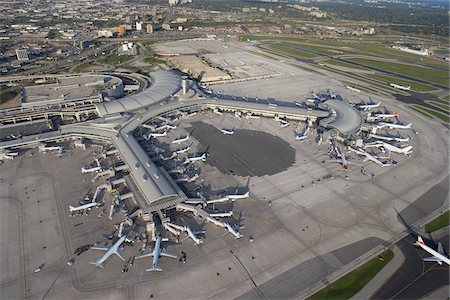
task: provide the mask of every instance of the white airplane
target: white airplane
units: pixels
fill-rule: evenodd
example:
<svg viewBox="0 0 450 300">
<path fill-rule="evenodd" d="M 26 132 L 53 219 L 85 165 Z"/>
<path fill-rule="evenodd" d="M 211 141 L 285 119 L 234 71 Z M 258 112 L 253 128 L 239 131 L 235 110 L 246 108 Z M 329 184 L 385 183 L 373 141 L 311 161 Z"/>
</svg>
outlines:
<svg viewBox="0 0 450 300">
<path fill-rule="evenodd" d="M 239 231 L 239 226 L 235 225 L 233 226 L 229 225 L 231 224 L 225 223 L 226 227 L 226 232 L 223 234 L 225 235 L 229 233 L 233 234 L 235 237 L 235 239 L 240 239 L 238 238 L 242 237 L 242 236 Z"/>
<path fill-rule="evenodd" d="M 436 251 L 430 247 L 425 244 L 421 236 L 418 236 L 417 242 L 413 245 L 415 245 L 419 246 L 427 252 L 433 256 L 425 258 L 422 260 L 429 262 L 437 262 L 441 266 L 443 262 L 447 264 L 448 265 L 450 265 L 450 260 L 445 254 L 443 247 L 441 243 L 438 243 L 438 247 L 437 251 Z"/>
<path fill-rule="evenodd" d="M 388 127 L 390 129 L 410 129 L 412 125 L 412 123 L 407 124 L 407 125 L 395 123 L 383 122 L 379 122 L 378 125 L 379 128 Z"/>
<path fill-rule="evenodd" d="M 257 42 L 257 40 L 253 40 L 247 39 L 247 42 L 252 44 L 256 44 Z"/>
<path fill-rule="evenodd" d="M 164 257 L 177 258 L 177 256 L 168 253 L 165 249 L 161 249 L 161 237 L 159 236 L 156 238 L 154 250 L 152 252 L 136 257 L 136 259 L 138 259 L 151 256 L 153 257 L 152 266 L 151 268 L 145 270 L 148 271 L 162 271 L 162 270 L 158 265 L 159 257 L 164 256 Z"/>
<path fill-rule="evenodd" d="M 249 197 L 249 192 L 247 191 L 246 193 L 242 194 L 236 194 L 226 195 L 225 197 L 233 201 L 234 202 L 235 200 L 247 198 Z"/>
<path fill-rule="evenodd" d="M 311 92 L 312 97 L 313 95 L 314 100 L 322 101 L 327 99 L 323 97 L 318 95 L 319 94 L 315 94 L 314 92 Z"/>
<path fill-rule="evenodd" d="M 358 164 L 348 161 L 345 155 L 345 152 L 342 151 L 338 148 L 340 147 L 335 147 L 336 151 L 337 151 L 337 155 L 339 159 L 332 160 L 328 160 L 328 162 L 336 162 L 342 165 L 344 169 L 344 171 L 347 171 L 348 169 L 349 164 L 355 165 L 359 165 Z"/>
<path fill-rule="evenodd" d="M 186 152 L 190 150 L 191 149 L 190 146 L 186 146 L 188 147 L 178 149 L 175 151 L 176 153 L 181 154 Z"/>
<path fill-rule="evenodd" d="M 348 85 L 346 85 L 346 88 L 352 91 L 360 93 L 361 91 L 358 89 L 354 87 L 352 87 Z"/>
<path fill-rule="evenodd" d="M 82 166 L 81 171 L 83 174 L 88 173 L 92 173 L 101 171 L 101 166 L 95 166 L 97 167 L 87 168 L 83 167 Z"/>
<path fill-rule="evenodd" d="M 221 132 L 226 135 L 233 135 L 234 133 L 234 129 L 229 129 L 223 128 L 225 129 L 221 129 Z"/>
<path fill-rule="evenodd" d="M 287 125 L 288 127 L 290 123 L 289 122 L 284 120 L 280 120 L 280 126 L 283 128 L 287 127 Z"/>
<path fill-rule="evenodd" d="M 187 136 L 183 137 L 176 138 L 173 142 L 172 140 L 172 144 L 179 144 L 189 140 L 190 139 L 190 135 L 188 134 Z"/>
<path fill-rule="evenodd" d="M 409 137 L 405 138 L 403 138 L 399 136 L 389 136 L 383 135 L 369 134 L 369 137 L 374 138 L 381 140 L 393 141 L 400 142 L 409 142 L 410 138 Z"/>
<path fill-rule="evenodd" d="M 382 167 L 388 166 L 392 165 L 390 163 L 381 161 L 378 158 L 371 154 L 359 148 L 357 149 L 351 148 L 353 147 L 348 147 L 349 150 L 354 152 L 360 155 L 365 156 L 363 162 L 365 162 L 369 160 L 373 162 Z"/>
<path fill-rule="evenodd" d="M 190 157 L 186 158 L 185 163 L 184 161 L 183 165 L 187 164 L 191 162 L 199 161 L 200 160 L 205 161 L 207 157 L 207 153 L 206 152 L 204 153 L 200 156 Z"/>
<path fill-rule="evenodd" d="M 228 211 L 230 212 L 214 213 L 210 213 L 209 215 L 210 217 L 214 217 L 215 219 L 215 217 L 222 218 L 231 217 L 233 215 L 233 211 Z"/>
<path fill-rule="evenodd" d="M 365 111 L 370 110 L 370 109 L 380 107 L 381 103 L 382 102 L 377 102 L 379 103 L 374 103 L 368 104 L 370 103 L 364 104 L 360 104 L 356 106 L 358 107 L 356 108 L 361 109 Z"/>
<path fill-rule="evenodd" d="M 188 236 L 181 240 L 181 242 L 185 240 L 185 239 L 190 237 L 194 242 L 197 246 L 198 245 L 204 242 L 199 238 L 196 236 L 205 232 L 203 231 L 192 231 L 189 227 L 185 227 L 185 231 L 187 232 Z"/>
<path fill-rule="evenodd" d="M 411 89 L 411 86 L 405 86 L 392 83 L 390 83 L 390 86 L 397 89 L 408 91 Z"/>
<path fill-rule="evenodd" d="M 336 99 L 337 97 L 338 96 L 331 91 L 332 90 L 327 90 L 326 94 L 328 94 L 326 95 L 332 99 Z"/>
<path fill-rule="evenodd" d="M 118 257 L 124 261 L 125 261 L 125 259 L 119 248 L 126 238 L 126 235 L 122 235 L 118 241 L 111 246 L 107 247 L 95 246 L 90 248 L 90 249 L 106 251 L 106 252 L 102 257 L 95 261 L 89 263 L 102 268 L 104 268 L 103 263 L 104 262 L 113 254 L 117 255 Z"/>
<path fill-rule="evenodd" d="M 412 153 L 411 148 L 412 150 L 413 146 L 399 147 L 396 146 L 382 141 L 376 141 L 374 142 L 365 144 L 364 148 L 378 147 L 382 147 L 389 153 L 391 152 L 398 153 L 406 155 L 410 155 Z"/>
<path fill-rule="evenodd" d="M 197 174 L 193 175 L 193 176 L 189 178 L 190 177 L 178 178 L 180 179 L 175 179 L 175 182 L 193 182 L 199 178 L 199 174 Z"/>
<path fill-rule="evenodd" d="M 177 152 L 173 152 L 171 156 L 165 157 L 161 154 L 159 156 L 160 159 L 164 161 L 167 161 L 173 159 L 177 156 Z"/>
<path fill-rule="evenodd" d="M 177 125 L 166 124 L 166 126 L 165 124 L 166 128 L 171 129 L 176 129 L 177 127 Z"/>
<path fill-rule="evenodd" d="M 295 135 L 295 139 L 301 141 L 303 141 L 307 139 L 308 137 L 308 136 L 304 134 L 302 135 Z"/>
<path fill-rule="evenodd" d="M 77 207 L 71 206 L 69 206 L 69 211 L 72 212 L 82 210 L 91 209 L 89 208 L 97 206 L 100 204 L 96 202 L 92 202 L 90 203 L 86 203 L 88 204 L 81 205 Z"/>
<path fill-rule="evenodd" d="M 375 113 L 370 116 L 375 119 L 380 119 L 395 118 L 399 116 L 399 114 L 398 112 L 395 112 L 391 113 Z"/>
<path fill-rule="evenodd" d="M 161 133 L 157 132 L 150 132 L 146 138 L 148 141 L 151 138 L 163 137 L 167 136 L 167 131 L 165 131 Z"/>
<path fill-rule="evenodd" d="M 10 151 L 4 153 L 0 153 L 0 160 L 4 159 L 8 160 L 12 160 L 20 154 L 17 152 L 8 152 Z"/>
</svg>

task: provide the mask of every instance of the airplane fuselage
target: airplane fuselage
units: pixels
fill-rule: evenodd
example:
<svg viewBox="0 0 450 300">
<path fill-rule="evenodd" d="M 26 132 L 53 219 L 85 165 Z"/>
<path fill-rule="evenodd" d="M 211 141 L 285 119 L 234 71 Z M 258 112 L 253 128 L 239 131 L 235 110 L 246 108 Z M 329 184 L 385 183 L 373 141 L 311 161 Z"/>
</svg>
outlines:
<svg viewBox="0 0 450 300">
<path fill-rule="evenodd" d="M 100 266 L 104 262 L 113 254 L 115 253 L 120 246 L 125 240 L 126 239 L 126 235 L 122 235 L 118 241 L 108 249 L 106 253 L 99 259 L 95 261 L 96 266 Z"/>
</svg>

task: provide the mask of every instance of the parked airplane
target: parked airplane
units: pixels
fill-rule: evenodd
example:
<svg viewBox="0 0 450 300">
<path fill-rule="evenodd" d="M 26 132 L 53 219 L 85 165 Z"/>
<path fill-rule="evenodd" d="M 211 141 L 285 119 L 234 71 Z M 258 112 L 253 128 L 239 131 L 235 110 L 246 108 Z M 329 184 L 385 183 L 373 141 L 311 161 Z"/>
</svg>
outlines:
<svg viewBox="0 0 450 300">
<path fill-rule="evenodd" d="M 205 161 L 207 157 L 207 153 L 206 152 L 204 153 L 200 156 L 189 157 L 184 161 L 183 165 L 187 164 L 191 162 L 199 161 L 200 160 Z"/>
<path fill-rule="evenodd" d="M 411 139 L 409 137 L 403 138 L 399 136 L 380 135 L 373 134 L 369 134 L 369 137 L 374 138 L 381 140 L 393 141 L 400 142 L 407 142 Z"/>
<path fill-rule="evenodd" d="M 290 125 L 290 123 L 288 121 L 281 119 L 278 121 L 280 122 L 280 126 L 283 128 L 284 128 Z"/>
<path fill-rule="evenodd" d="M 233 135 L 234 133 L 234 129 L 229 129 L 223 128 L 225 129 L 221 129 L 221 132 L 226 135 Z"/>
<path fill-rule="evenodd" d="M 126 235 L 122 235 L 117 242 L 116 242 L 111 246 L 107 247 L 95 246 L 89 249 L 106 251 L 106 253 L 99 259 L 94 261 L 89 263 L 102 268 L 103 269 L 104 268 L 103 263 L 104 262 L 113 254 L 117 255 L 118 257 L 124 261 L 125 261 L 125 259 L 119 248 L 126 238 Z"/>
<path fill-rule="evenodd" d="M 225 197 L 233 201 L 240 199 L 248 198 L 249 196 L 249 191 L 245 192 L 247 193 L 241 194 L 236 194 L 226 195 Z M 237 193 L 237 190 L 236 191 Z"/>
<path fill-rule="evenodd" d="M 383 162 L 373 155 L 359 148 L 357 149 L 351 148 L 353 147 L 348 147 L 349 150 L 354 152 L 360 155 L 365 156 L 364 160 L 363 160 L 364 162 L 369 160 L 373 162 L 382 167 L 388 166 L 392 165 L 391 164 L 387 162 Z"/>
<path fill-rule="evenodd" d="M 197 236 L 205 232 L 203 231 L 193 231 L 188 227 L 186 225 L 185 229 L 188 235 L 187 237 L 181 240 L 181 242 L 185 240 L 185 239 L 189 237 L 193 240 L 196 245 L 203 243 L 203 241 L 199 238 Z"/>
<path fill-rule="evenodd" d="M 308 136 L 304 134 L 302 135 L 295 135 L 295 139 L 298 140 L 303 141 L 307 139 L 308 137 Z"/>
<path fill-rule="evenodd" d="M 408 91 L 411 89 L 411 86 L 405 86 L 392 83 L 390 83 L 390 86 L 397 89 Z"/>
<path fill-rule="evenodd" d="M 390 153 L 391 152 L 398 153 L 406 155 L 410 155 L 412 153 L 411 148 L 412 150 L 413 146 L 399 147 L 396 146 L 382 141 L 376 141 L 374 142 L 368 143 L 364 146 L 365 148 L 378 147 L 383 147 L 386 151 Z"/>
<path fill-rule="evenodd" d="M 183 137 L 176 138 L 173 142 L 172 140 L 172 144 L 179 144 L 184 142 L 190 139 L 190 135 L 188 134 L 187 136 Z"/>
<path fill-rule="evenodd" d="M 433 256 L 425 258 L 422 260 L 429 262 L 437 262 L 441 266 L 443 262 L 447 264 L 448 265 L 450 265 L 450 260 L 445 254 L 443 247 L 441 243 L 438 243 L 438 247 L 437 251 L 436 251 L 430 247 L 425 244 L 421 236 L 418 236 L 417 241 L 414 245 L 420 246 L 423 249 L 427 252 Z"/>
<path fill-rule="evenodd" d="M 356 106 L 358 107 L 356 108 L 361 109 L 365 111 L 370 110 L 370 109 L 379 107 L 381 104 L 381 102 L 375 103 L 371 102 L 373 103 L 360 104 Z"/>
<path fill-rule="evenodd" d="M 352 87 L 348 85 L 346 85 L 346 88 L 352 91 L 360 93 L 361 91 L 358 89 L 354 87 Z"/>
<path fill-rule="evenodd" d="M 388 113 L 383 113 L 379 112 L 381 113 L 375 113 L 370 116 L 375 119 L 380 119 L 395 118 L 399 116 L 399 114 L 398 112 Z"/>
<path fill-rule="evenodd" d="M 228 223 L 225 223 L 226 227 L 226 232 L 223 234 L 225 235 L 229 233 L 233 234 L 235 237 L 235 239 L 240 239 L 238 238 L 242 237 L 242 236 L 239 231 L 240 228 L 238 224 L 232 226 Z"/>
<path fill-rule="evenodd" d="M 247 42 L 252 44 L 256 44 L 257 42 L 257 40 L 253 40 L 247 39 Z"/>
<path fill-rule="evenodd" d="M 8 160 L 12 160 L 20 154 L 17 152 L 8 152 L 10 151 L 4 153 L 0 153 L 0 160 L 4 159 Z"/>
<path fill-rule="evenodd" d="M 190 146 L 186 146 L 188 147 L 178 149 L 175 151 L 176 153 L 181 154 L 186 152 L 190 150 L 191 149 Z"/>
<path fill-rule="evenodd" d="M 337 99 L 337 95 L 332 92 L 332 91 L 328 89 L 326 93 L 328 97 L 330 97 L 332 99 Z"/>
<path fill-rule="evenodd" d="M 160 159 L 164 161 L 167 161 L 173 159 L 177 156 L 177 152 L 172 152 L 172 154 L 170 156 L 166 157 L 164 157 L 161 153 L 159 156 Z"/>
<path fill-rule="evenodd" d="M 341 151 L 339 147 L 335 147 L 336 152 L 337 156 L 339 159 L 332 160 L 328 160 L 328 162 L 336 162 L 342 165 L 344 169 L 344 171 L 346 171 L 348 170 L 348 166 L 349 164 L 356 165 L 360 165 L 349 161 L 348 161 L 345 155 L 345 152 Z"/>
<path fill-rule="evenodd" d="M 76 211 L 89 209 L 93 207 L 97 206 L 101 203 L 94 202 L 90 202 L 92 203 L 89 203 L 75 207 L 73 206 L 69 206 L 69 211 L 72 212 Z"/>
<path fill-rule="evenodd" d="M 410 129 L 412 125 L 412 123 L 407 124 L 407 125 L 396 123 L 383 122 L 379 122 L 378 125 L 379 128 L 389 127 L 387 128 L 391 129 Z"/>
<path fill-rule="evenodd" d="M 161 133 L 157 132 L 150 132 L 147 137 L 145 137 L 148 141 L 151 138 L 163 137 L 167 136 L 167 131 L 165 131 Z"/>
<path fill-rule="evenodd" d="M 161 238 L 162 237 L 158 236 L 155 242 L 155 246 L 152 252 L 139 256 L 135 258 L 138 259 L 151 256 L 153 257 L 152 266 L 151 268 L 145 270 L 148 271 L 162 271 L 162 269 L 158 267 L 159 257 L 163 256 L 165 257 L 176 258 L 177 256 L 167 253 L 165 249 L 161 249 Z"/>
</svg>

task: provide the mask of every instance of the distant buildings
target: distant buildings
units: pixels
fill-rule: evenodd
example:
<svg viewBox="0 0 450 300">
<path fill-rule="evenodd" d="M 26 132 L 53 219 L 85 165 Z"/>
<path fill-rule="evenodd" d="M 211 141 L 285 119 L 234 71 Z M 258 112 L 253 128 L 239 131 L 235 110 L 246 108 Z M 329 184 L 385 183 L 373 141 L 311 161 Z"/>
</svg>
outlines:
<svg viewBox="0 0 450 300">
<path fill-rule="evenodd" d="M 16 56 L 18 61 L 27 61 L 29 60 L 28 51 L 26 49 L 20 48 L 16 48 Z"/>
<path fill-rule="evenodd" d="M 161 26 L 163 30 L 170 30 L 171 28 L 170 24 L 162 24 L 162 26 Z"/>
<path fill-rule="evenodd" d="M 138 31 L 142 31 L 143 29 L 144 23 L 141 21 L 137 21 L 135 24 L 137 32 Z"/>
<path fill-rule="evenodd" d="M 146 32 L 149 33 L 153 33 L 153 25 L 149 24 L 146 26 Z"/>
<path fill-rule="evenodd" d="M 89 41 L 85 40 L 81 41 L 80 42 L 80 49 L 83 50 L 87 49 L 89 46 Z"/>
<path fill-rule="evenodd" d="M 414 54 L 423 56 L 427 56 L 431 54 L 428 49 L 419 50 L 413 49 L 411 49 L 407 47 L 396 46 L 392 46 L 392 48 L 402 51 Z"/>
<path fill-rule="evenodd" d="M 100 30 L 97 32 L 97 36 L 100 37 L 107 37 L 105 38 L 113 37 L 115 32 L 112 30 Z"/>
</svg>

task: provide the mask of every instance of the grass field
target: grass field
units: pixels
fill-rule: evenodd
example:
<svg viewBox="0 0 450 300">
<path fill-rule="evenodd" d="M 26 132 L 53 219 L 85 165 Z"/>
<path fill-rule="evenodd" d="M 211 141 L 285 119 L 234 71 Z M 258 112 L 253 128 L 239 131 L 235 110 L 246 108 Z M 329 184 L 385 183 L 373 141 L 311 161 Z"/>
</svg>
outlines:
<svg viewBox="0 0 450 300">
<path fill-rule="evenodd" d="M 450 95 L 445 96 L 447 97 L 443 97 L 444 100 L 450 101 Z"/>
<path fill-rule="evenodd" d="M 329 65 L 339 66 L 349 68 L 363 70 L 368 70 L 361 67 L 348 63 L 342 61 L 329 59 L 330 60 L 326 60 L 322 61 L 322 63 Z"/>
<path fill-rule="evenodd" d="M 282 52 L 282 53 L 296 57 L 305 58 L 314 58 L 318 57 L 317 55 L 304 51 L 299 50 L 289 47 L 282 45 L 268 45 L 268 48 L 274 50 Z"/>
<path fill-rule="evenodd" d="M 425 231 L 428 233 L 430 233 L 449 225 L 450 211 L 448 211 L 443 214 L 425 225 Z"/>
<path fill-rule="evenodd" d="M 75 67 L 74 67 L 72 71 L 76 73 L 80 73 L 88 71 L 89 69 L 92 65 L 93 64 L 88 63 L 84 63 L 79 65 Z"/>
<path fill-rule="evenodd" d="M 448 67 L 446 63 L 427 57 L 405 52 L 391 48 L 386 46 L 366 45 L 352 45 L 352 48 L 364 51 L 373 55 L 382 57 L 391 58 L 395 58 L 409 62 L 419 62 L 422 64 L 430 66 L 447 68 Z"/>
<path fill-rule="evenodd" d="M 373 258 L 368 262 L 355 270 L 336 281 L 307 299 L 313 300 L 338 299 L 349 299 L 358 292 L 393 258 L 393 253 L 391 250 L 387 250 L 377 257 Z"/>
<path fill-rule="evenodd" d="M 447 86 L 449 81 L 449 73 L 448 71 L 432 69 L 413 65 L 403 64 L 376 60 L 360 58 L 350 58 L 346 60 L 351 61 L 372 67 L 415 78 L 419 78 L 428 81 Z"/>
<path fill-rule="evenodd" d="M 440 112 L 433 110 L 429 108 L 424 107 L 420 105 L 413 105 L 414 109 L 415 107 L 417 112 L 418 111 L 420 110 L 425 113 L 429 115 L 431 115 L 447 123 L 450 123 L 450 119 L 448 114 L 444 114 Z"/>
<path fill-rule="evenodd" d="M 102 64 L 113 65 L 117 65 L 128 61 L 132 59 L 133 58 L 132 56 L 124 55 L 120 56 L 112 54 L 111 55 L 103 56 L 96 60 L 98 61 L 95 62 Z"/>
<path fill-rule="evenodd" d="M 415 111 L 423 115 L 428 118 L 432 119 L 433 117 L 434 116 L 422 110 L 422 106 L 416 105 L 410 105 L 409 107 Z"/>
<path fill-rule="evenodd" d="M 387 84 L 392 83 L 393 83 L 406 86 L 411 86 L 412 90 L 422 92 L 426 92 L 438 89 L 434 87 L 412 81 L 405 80 L 390 76 L 377 74 L 367 74 L 365 76 L 386 82 Z"/>
<path fill-rule="evenodd" d="M 433 105 L 434 106 L 438 107 L 444 110 L 448 111 L 450 110 L 450 106 L 445 104 L 430 100 L 427 100 L 429 101 L 425 101 Z"/>
</svg>

